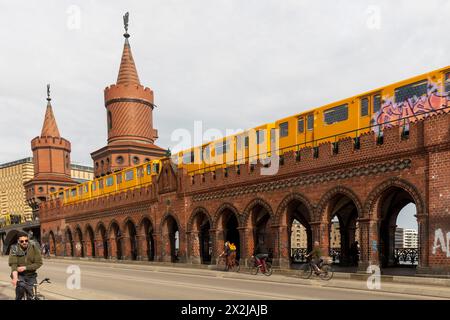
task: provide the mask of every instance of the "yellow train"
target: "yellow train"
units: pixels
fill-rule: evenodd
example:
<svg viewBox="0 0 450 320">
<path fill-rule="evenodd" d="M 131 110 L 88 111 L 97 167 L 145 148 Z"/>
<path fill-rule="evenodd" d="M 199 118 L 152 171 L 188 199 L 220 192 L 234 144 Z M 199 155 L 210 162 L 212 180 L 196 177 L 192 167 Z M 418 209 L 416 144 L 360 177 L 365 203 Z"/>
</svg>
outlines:
<svg viewBox="0 0 450 320">
<path fill-rule="evenodd" d="M 216 168 L 243 163 L 251 163 L 270 154 L 271 150 L 275 150 L 279 154 L 309 146 L 314 147 L 323 142 L 334 142 L 347 137 L 357 138 L 362 134 L 375 129 L 382 136 L 382 129 L 388 126 L 397 125 L 403 125 L 407 127 L 410 122 L 416 121 L 428 115 L 435 110 L 442 110 L 449 111 L 450 103 L 450 66 L 443 68 L 398 82 L 313 109 L 303 112 L 248 130 L 244 133 L 231 136 L 180 152 L 175 155 L 174 159 L 179 167 L 185 167 L 190 175 L 212 170 Z"/>
<path fill-rule="evenodd" d="M 315 147 L 324 142 L 334 142 L 347 137 L 358 138 L 361 134 L 374 130 L 382 134 L 382 129 L 387 126 L 398 125 L 406 126 L 411 122 L 419 120 L 437 110 L 450 111 L 450 66 L 443 68 L 386 86 L 303 112 L 229 136 L 172 154 L 172 160 L 179 168 L 185 168 L 190 175 L 214 170 L 221 167 L 247 163 L 255 163 L 269 157 L 273 151 L 280 155 L 288 151 L 296 151 L 303 147 Z M 151 183 L 153 176 L 159 174 L 161 167 L 160 160 L 154 160 L 150 162 L 132 167 L 50 194 L 51 199 L 61 198 L 65 204 L 74 203 L 147 185 Z"/>
<path fill-rule="evenodd" d="M 80 202 L 90 199 L 129 190 L 151 184 L 154 176 L 158 175 L 161 169 L 161 160 L 153 160 L 143 164 L 123 169 L 108 175 L 70 187 L 64 189 L 50 194 L 50 199 L 54 199 L 61 198 L 64 204 L 68 204 Z"/>
</svg>

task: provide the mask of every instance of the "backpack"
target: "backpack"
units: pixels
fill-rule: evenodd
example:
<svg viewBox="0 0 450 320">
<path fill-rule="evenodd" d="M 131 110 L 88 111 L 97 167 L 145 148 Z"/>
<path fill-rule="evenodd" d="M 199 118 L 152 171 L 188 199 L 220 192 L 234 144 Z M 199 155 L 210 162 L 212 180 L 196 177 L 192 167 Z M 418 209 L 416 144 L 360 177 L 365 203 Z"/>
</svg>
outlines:
<svg viewBox="0 0 450 320">
<path fill-rule="evenodd" d="M 232 242 L 229 246 L 230 250 L 232 251 L 236 251 L 236 247 Z"/>
</svg>

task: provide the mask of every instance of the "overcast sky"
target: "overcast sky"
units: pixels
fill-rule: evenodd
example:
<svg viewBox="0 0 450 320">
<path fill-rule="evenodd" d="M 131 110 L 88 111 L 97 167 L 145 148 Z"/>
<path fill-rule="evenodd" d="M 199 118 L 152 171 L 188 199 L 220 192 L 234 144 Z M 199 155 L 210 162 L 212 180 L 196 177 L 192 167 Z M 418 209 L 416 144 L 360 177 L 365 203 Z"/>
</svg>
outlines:
<svg viewBox="0 0 450 320">
<path fill-rule="evenodd" d="M 0 164 L 32 155 L 29 141 L 40 133 L 45 112 L 46 84 L 51 82 L 54 111 L 61 135 L 72 142 L 71 161 L 92 166 L 90 152 L 106 145 L 107 136 L 103 89 L 116 81 L 123 47 L 123 29 L 122 14 L 130 11 L 130 40 L 141 83 L 153 89 L 155 96 L 154 125 L 159 131 L 158 146 L 172 148 L 178 143 L 171 140 L 171 133 L 178 128 L 193 130 L 194 121 L 202 121 L 203 129 L 214 128 L 222 130 L 252 127 L 450 64 L 448 33 L 450 10 L 450 0 L 410 1 L 362 1 L 234 0 L 64 1 L 12 1 L 0 0 L 0 34 L 2 46 L 0 53 Z"/>
</svg>

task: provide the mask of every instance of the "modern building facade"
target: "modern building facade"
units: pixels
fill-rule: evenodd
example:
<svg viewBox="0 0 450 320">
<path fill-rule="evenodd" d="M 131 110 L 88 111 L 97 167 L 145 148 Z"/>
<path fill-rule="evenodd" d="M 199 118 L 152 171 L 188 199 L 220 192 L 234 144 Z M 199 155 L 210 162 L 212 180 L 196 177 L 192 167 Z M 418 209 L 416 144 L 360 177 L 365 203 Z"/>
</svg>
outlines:
<svg viewBox="0 0 450 320">
<path fill-rule="evenodd" d="M 17 222 L 16 220 L 23 222 L 32 220 L 32 209 L 26 200 L 26 194 L 24 184 L 25 183 L 34 177 L 34 166 L 33 157 L 26 158 L 2 164 L 0 164 L 0 226 Z M 71 164 L 71 177 L 76 181 L 81 182 L 84 180 L 93 180 L 93 168 L 91 167 L 74 164 Z"/>
</svg>

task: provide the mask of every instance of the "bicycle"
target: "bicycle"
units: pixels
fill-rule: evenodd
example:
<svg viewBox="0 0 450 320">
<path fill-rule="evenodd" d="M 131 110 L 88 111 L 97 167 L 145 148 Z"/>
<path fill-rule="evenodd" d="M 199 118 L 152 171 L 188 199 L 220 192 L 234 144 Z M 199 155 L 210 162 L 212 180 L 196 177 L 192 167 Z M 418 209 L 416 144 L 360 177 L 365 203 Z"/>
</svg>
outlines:
<svg viewBox="0 0 450 320">
<path fill-rule="evenodd" d="M 38 288 L 45 282 L 47 283 L 51 283 L 49 278 L 45 278 L 38 284 L 33 284 L 33 288 L 31 294 L 26 290 L 25 289 L 24 300 L 45 300 L 45 296 L 40 293 L 39 292 Z M 24 282 L 25 281 L 19 280 L 17 284 L 17 285 L 21 285 L 19 284 Z"/>
<path fill-rule="evenodd" d="M 330 259 L 321 259 L 321 261 L 317 267 L 319 268 L 319 271 L 316 271 L 316 270 L 313 263 L 311 258 L 309 256 L 307 262 L 303 265 L 299 272 L 299 276 L 304 279 L 309 279 L 312 275 L 313 271 L 320 279 L 325 280 L 331 280 L 334 274 L 334 272 L 332 268 Z"/>
<path fill-rule="evenodd" d="M 227 265 L 227 261 L 226 256 L 222 255 L 221 254 L 218 258 L 217 263 L 217 269 L 223 269 L 223 271 L 227 271 L 238 272 L 240 271 L 240 265 L 238 260 L 237 259 L 233 259 L 231 266 Z"/>
<path fill-rule="evenodd" d="M 250 273 L 254 275 L 261 271 L 264 275 L 269 276 L 273 273 L 273 269 L 271 264 L 268 260 L 267 258 L 263 258 L 265 261 L 265 272 L 262 272 L 262 264 L 258 264 L 257 261 L 256 257 L 252 256 L 252 260 L 250 265 L 251 265 L 250 269 Z"/>
</svg>

